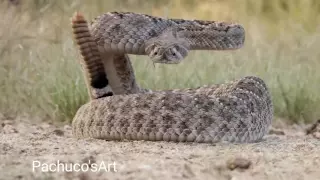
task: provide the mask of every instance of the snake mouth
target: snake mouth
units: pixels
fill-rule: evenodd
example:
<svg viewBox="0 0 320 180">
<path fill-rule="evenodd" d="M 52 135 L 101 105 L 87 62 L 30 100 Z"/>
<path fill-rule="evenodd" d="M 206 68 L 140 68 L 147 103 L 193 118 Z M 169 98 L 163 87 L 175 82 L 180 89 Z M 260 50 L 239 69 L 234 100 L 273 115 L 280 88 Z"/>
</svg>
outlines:
<svg viewBox="0 0 320 180">
<path fill-rule="evenodd" d="M 161 59 L 152 59 L 153 63 L 164 64 L 178 64 L 182 61 L 180 60 L 175 60 Z"/>
</svg>

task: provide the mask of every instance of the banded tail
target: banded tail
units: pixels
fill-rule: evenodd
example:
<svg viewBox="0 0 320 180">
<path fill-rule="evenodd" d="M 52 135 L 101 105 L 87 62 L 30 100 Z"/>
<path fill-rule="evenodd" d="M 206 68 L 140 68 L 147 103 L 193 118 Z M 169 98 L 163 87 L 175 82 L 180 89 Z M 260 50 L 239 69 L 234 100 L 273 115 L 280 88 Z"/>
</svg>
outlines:
<svg viewBox="0 0 320 180">
<path fill-rule="evenodd" d="M 84 75 L 86 80 L 88 92 L 91 99 L 95 99 L 107 96 L 112 96 L 113 94 L 112 90 L 109 84 L 100 53 L 96 44 L 90 32 L 87 22 L 81 13 L 76 12 L 72 18 L 72 27 L 75 41 L 78 45 L 82 59 L 84 71 Z"/>
</svg>

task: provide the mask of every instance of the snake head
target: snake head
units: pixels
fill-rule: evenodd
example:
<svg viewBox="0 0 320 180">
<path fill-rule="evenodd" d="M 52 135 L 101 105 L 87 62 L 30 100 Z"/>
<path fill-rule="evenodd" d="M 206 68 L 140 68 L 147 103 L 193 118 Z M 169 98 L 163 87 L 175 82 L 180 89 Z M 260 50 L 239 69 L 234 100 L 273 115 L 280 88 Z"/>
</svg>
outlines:
<svg viewBox="0 0 320 180">
<path fill-rule="evenodd" d="M 146 51 L 148 55 L 154 63 L 173 64 L 177 64 L 181 62 L 188 54 L 188 47 L 185 45 L 181 43 L 169 43 L 171 44 L 160 42 L 156 42 L 146 47 Z"/>
</svg>

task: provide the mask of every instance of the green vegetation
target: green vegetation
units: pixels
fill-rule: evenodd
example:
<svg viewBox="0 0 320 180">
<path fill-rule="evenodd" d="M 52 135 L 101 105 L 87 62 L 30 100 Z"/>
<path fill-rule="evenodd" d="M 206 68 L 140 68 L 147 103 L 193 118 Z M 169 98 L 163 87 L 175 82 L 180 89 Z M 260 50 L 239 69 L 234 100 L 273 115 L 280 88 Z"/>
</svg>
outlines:
<svg viewBox="0 0 320 180">
<path fill-rule="evenodd" d="M 195 87 L 206 84 L 220 83 L 247 75 L 255 75 L 264 79 L 272 93 L 276 116 L 298 122 L 309 122 L 320 118 L 320 71 L 320 26 L 320 0 L 294 0 L 290 1 L 282 0 L 206 0 L 200 1 L 189 0 L 165 1 L 155 0 L 146 1 L 138 0 L 120 0 L 96 1 L 75 0 L 71 1 L 59 0 L 35 0 L 25 1 L 16 6 L 2 0 L 0 6 L 0 112 L 11 116 L 25 113 L 48 120 L 70 121 L 78 108 L 88 100 L 84 79 L 78 62 L 79 58 L 77 51 L 73 43 L 70 24 L 70 18 L 75 11 L 83 12 L 88 19 L 108 11 L 130 11 L 180 18 L 235 21 L 244 25 L 246 29 L 246 44 L 242 49 L 235 51 L 196 51 L 191 53 L 183 63 L 176 65 L 156 65 L 155 69 L 147 57 L 137 56 L 131 56 L 138 81 L 141 86 L 153 89 L 165 89 Z"/>
</svg>

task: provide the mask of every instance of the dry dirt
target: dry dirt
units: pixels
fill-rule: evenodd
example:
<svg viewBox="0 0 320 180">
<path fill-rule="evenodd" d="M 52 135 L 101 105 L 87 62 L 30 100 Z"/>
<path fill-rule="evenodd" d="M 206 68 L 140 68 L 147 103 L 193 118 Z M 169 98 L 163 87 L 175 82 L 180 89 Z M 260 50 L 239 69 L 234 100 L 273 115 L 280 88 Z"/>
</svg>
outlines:
<svg viewBox="0 0 320 180">
<path fill-rule="evenodd" d="M 318 127 L 313 127 L 313 135 L 306 135 L 304 127 L 292 126 L 274 131 L 261 142 L 249 144 L 220 144 L 212 145 L 206 144 L 184 143 L 151 142 L 139 141 L 130 142 L 126 141 L 116 142 L 91 139 L 79 140 L 72 137 L 70 125 L 59 126 L 47 123 L 31 121 L 26 118 L 20 118 L 10 119 L 2 117 L 0 121 L 0 179 L 129 179 L 217 179 L 221 180 L 228 179 L 233 180 L 268 179 L 272 180 L 281 179 L 288 179 L 293 180 L 304 179 L 313 180 L 320 179 L 320 143 Z M 71 164 L 74 167 L 70 173 Z"/>
</svg>

